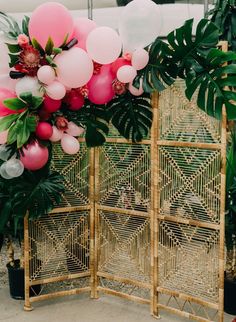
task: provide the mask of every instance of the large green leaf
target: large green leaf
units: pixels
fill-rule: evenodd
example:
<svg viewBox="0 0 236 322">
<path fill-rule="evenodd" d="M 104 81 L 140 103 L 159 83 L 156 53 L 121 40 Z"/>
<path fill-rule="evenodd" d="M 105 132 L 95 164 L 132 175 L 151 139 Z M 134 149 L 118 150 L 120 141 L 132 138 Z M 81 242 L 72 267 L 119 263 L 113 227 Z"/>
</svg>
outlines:
<svg viewBox="0 0 236 322">
<path fill-rule="evenodd" d="M 13 17 L 9 16 L 2 12 L 0 12 L 0 31 L 4 31 L 2 32 L 6 35 L 5 36 L 11 39 L 17 39 L 17 36 L 21 33 L 22 33 L 20 28 L 17 22 Z"/>
<path fill-rule="evenodd" d="M 112 124 L 116 127 L 120 134 L 126 138 L 131 140 L 134 142 L 138 142 L 142 140 L 148 133 L 151 127 L 152 123 L 152 111 L 150 103 L 150 95 L 146 94 L 136 97 L 127 92 L 126 94 L 115 99 L 107 106 L 110 114 Z"/>
<path fill-rule="evenodd" d="M 217 49 L 212 49 L 204 61 L 201 72 L 192 70 L 187 76 L 186 81 L 186 90 L 185 92 L 188 99 L 191 99 L 194 93 L 197 92 L 197 105 L 207 113 L 210 115 L 220 119 L 222 114 L 222 106 L 226 105 L 227 115 L 228 119 L 236 119 L 236 107 L 233 102 L 236 101 L 236 93 L 228 89 L 236 86 L 236 64 L 230 64 L 226 66 L 222 65 L 232 60 L 236 60 L 236 53 L 229 52 L 225 53 Z"/>
</svg>

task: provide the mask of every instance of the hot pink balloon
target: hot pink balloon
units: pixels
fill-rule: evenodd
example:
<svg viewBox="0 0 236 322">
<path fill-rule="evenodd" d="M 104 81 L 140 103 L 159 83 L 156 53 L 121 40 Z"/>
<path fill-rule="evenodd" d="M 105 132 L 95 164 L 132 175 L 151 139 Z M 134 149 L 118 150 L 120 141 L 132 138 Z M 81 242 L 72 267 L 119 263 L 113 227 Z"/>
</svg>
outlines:
<svg viewBox="0 0 236 322">
<path fill-rule="evenodd" d="M 63 135 L 63 131 L 58 130 L 56 126 L 52 126 L 53 131 L 52 136 L 48 139 L 52 142 L 56 142 L 60 141 Z"/>
<path fill-rule="evenodd" d="M 0 133 L 0 144 L 4 144 L 7 143 L 8 130 L 1 132 Z"/>
<path fill-rule="evenodd" d="M 49 97 L 55 100 L 59 100 L 63 98 L 66 94 L 66 90 L 64 85 L 57 81 L 54 81 L 54 82 L 47 86 L 46 88 L 46 92 Z"/>
<path fill-rule="evenodd" d="M 55 79 L 56 77 L 54 69 L 50 66 L 49 65 L 46 65 L 42 66 L 38 69 L 37 76 L 39 80 L 40 81 L 45 84 L 48 85 L 52 83 Z"/>
<path fill-rule="evenodd" d="M 145 49 L 141 48 L 139 49 L 138 49 L 133 52 L 131 61 L 132 65 L 136 70 L 140 70 L 144 68 L 148 64 L 149 58 L 149 54 Z"/>
<path fill-rule="evenodd" d="M 77 46 L 85 50 L 86 50 L 86 41 L 88 36 L 91 31 L 97 27 L 96 23 L 93 21 L 87 18 L 83 17 L 79 17 L 74 20 L 74 28 L 73 37 L 77 39 L 78 39 L 78 44 Z"/>
<path fill-rule="evenodd" d="M 15 114 L 20 111 L 17 111 L 11 110 L 6 107 L 3 103 L 4 100 L 11 98 L 15 98 L 16 96 L 17 95 L 13 92 L 5 88 L 0 88 L 0 116 L 6 116 L 11 114 Z"/>
<path fill-rule="evenodd" d="M 139 96 L 143 94 L 144 92 L 142 85 L 143 85 L 143 81 L 144 80 L 140 79 L 140 82 L 138 90 L 136 87 L 134 87 L 132 83 L 129 83 L 129 87 L 128 88 L 131 94 L 135 96 Z"/>
<path fill-rule="evenodd" d="M 24 152 L 20 154 L 20 159 L 26 169 L 33 171 L 40 169 L 44 166 L 45 166 L 48 160 L 49 154 L 47 147 L 40 145 L 38 141 L 29 144 L 21 151 Z"/>
<path fill-rule="evenodd" d="M 60 109 L 61 105 L 61 100 L 55 100 L 49 97 L 50 96 L 45 96 L 43 104 L 44 104 L 44 110 L 50 113 L 51 113 L 55 112 Z"/>
<path fill-rule="evenodd" d="M 40 44 L 44 49 L 49 37 L 51 37 L 54 43 L 54 47 L 59 47 L 63 42 L 66 36 L 71 36 L 73 29 L 73 20 L 68 10 L 61 4 L 54 2 L 49 2 L 43 4 L 36 8 L 32 14 L 29 23 L 29 34 L 31 39 L 35 38 Z"/>
<path fill-rule="evenodd" d="M 120 67 L 118 71 L 117 72 L 117 78 L 120 82 L 125 83 L 129 83 L 133 81 L 137 74 L 136 68 L 135 70 L 134 67 L 126 65 L 121 67 Z"/>
<path fill-rule="evenodd" d="M 88 88 L 89 92 L 88 99 L 95 104 L 105 104 L 109 102 L 114 97 L 115 93 L 113 88 L 112 85 L 114 78 L 113 74 L 111 72 L 110 65 L 103 65 L 101 68 L 100 73 L 96 75 L 94 75 L 88 84 Z"/>
<path fill-rule="evenodd" d="M 64 152 L 68 154 L 75 154 L 79 151 L 80 147 L 80 145 L 77 139 L 70 135 L 66 134 L 65 133 L 62 137 L 61 141 L 61 145 Z"/>
<path fill-rule="evenodd" d="M 55 62 L 57 65 L 57 73 L 58 79 L 61 83 L 67 87 L 72 88 L 77 88 L 85 85 L 89 81 L 93 74 L 93 63 L 86 52 L 82 48 L 73 47 L 71 50 L 65 51 L 56 57 Z"/>
<path fill-rule="evenodd" d="M 120 37 L 114 29 L 107 27 L 98 27 L 90 32 L 87 39 L 86 44 L 86 48 L 89 55 L 95 62 L 102 64 L 108 64 L 114 62 L 119 56 L 121 52 L 122 46 L 122 42 Z"/>
<path fill-rule="evenodd" d="M 76 136 L 75 137 L 82 135 L 84 132 L 84 128 L 82 127 L 77 126 L 75 123 L 71 122 L 69 122 L 68 125 L 68 130 L 67 128 L 66 133 L 72 136 Z"/>
</svg>

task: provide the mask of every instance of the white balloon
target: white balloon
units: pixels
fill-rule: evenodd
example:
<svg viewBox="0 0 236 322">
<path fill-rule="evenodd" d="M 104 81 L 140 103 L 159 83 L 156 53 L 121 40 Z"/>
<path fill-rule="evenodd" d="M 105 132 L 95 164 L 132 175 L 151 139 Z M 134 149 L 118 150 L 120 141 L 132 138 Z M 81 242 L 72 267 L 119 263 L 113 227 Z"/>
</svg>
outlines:
<svg viewBox="0 0 236 322">
<path fill-rule="evenodd" d="M 6 162 L 5 162 L 1 165 L 0 170 L 0 175 L 5 179 L 12 179 L 13 177 L 7 174 L 6 169 Z"/>
<path fill-rule="evenodd" d="M 16 93 L 18 97 L 23 93 L 26 92 L 31 92 L 33 96 L 38 96 L 42 97 L 44 95 L 44 91 L 43 91 L 39 82 L 38 81 L 37 77 L 34 77 L 26 76 L 21 79 L 17 81 L 15 88 Z"/>
<path fill-rule="evenodd" d="M 15 91 L 15 88 L 17 81 L 18 80 L 12 79 L 9 77 L 9 72 L 6 74 L 1 74 L 0 72 L 0 87 L 6 88 L 6 89 L 10 90 Z"/>
<path fill-rule="evenodd" d="M 67 128 L 66 133 L 72 136 L 76 137 L 82 135 L 84 133 L 85 129 L 82 127 L 77 126 L 75 123 L 71 122 L 69 122 L 68 125 L 68 130 Z"/>
<path fill-rule="evenodd" d="M 124 7 L 119 23 L 119 33 L 122 39 L 124 48 L 123 49 L 124 52 L 132 52 L 136 49 L 143 48 L 153 42 L 156 38 L 160 29 L 160 16 L 158 11 L 158 7 L 153 1 L 149 0 L 134 0 Z"/>
<path fill-rule="evenodd" d="M 8 175 L 12 177 L 17 177 L 21 176 L 24 171 L 24 166 L 22 162 L 18 159 L 13 158 L 9 160 L 5 163 L 5 170 L 7 174 Z"/>
<path fill-rule="evenodd" d="M 2 145 L 0 145 L 0 159 L 4 161 L 7 161 L 10 156 L 10 151 L 8 147 L 4 144 Z"/>
</svg>

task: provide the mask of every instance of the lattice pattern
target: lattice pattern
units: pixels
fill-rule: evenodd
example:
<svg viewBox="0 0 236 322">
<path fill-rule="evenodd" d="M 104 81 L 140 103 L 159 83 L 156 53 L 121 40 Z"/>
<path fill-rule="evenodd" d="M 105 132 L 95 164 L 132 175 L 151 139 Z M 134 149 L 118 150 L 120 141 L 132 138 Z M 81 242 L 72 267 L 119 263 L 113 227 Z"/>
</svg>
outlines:
<svg viewBox="0 0 236 322">
<path fill-rule="evenodd" d="M 74 212 L 70 213 L 51 214 L 43 217 L 38 220 L 30 222 L 29 232 L 30 250 L 30 280 L 32 281 L 55 277 L 64 276 L 70 274 L 88 271 L 89 267 L 89 212 Z"/>
<path fill-rule="evenodd" d="M 172 87 L 167 89 L 161 93 L 159 104 L 160 108 L 159 131 L 159 138 L 162 140 L 194 142 L 219 143 L 221 139 L 221 123 L 214 118 L 210 117 L 195 104 L 194 100 L 190 103 L 186 98 L 184 93 L 185 87 L 183 80 L 178 80 Z"/>
<path fill-rule="evenodd" d="M 159 171 L 160 179 L 161 205 L 160 214 L 182 217 L 206 222 L 219 223 L 220 219 L 220 175 L 219 170 L 221 166 L 221 155 L 220 151 L 208 150 L 192 148 L 170 147 L 159 147 L 159 153 L 160 167 Z"/>
<path fill-rule="evenodd" d="M 85 205 L 89 204 L 89 170 L 90 166 L 89 161 L 89 150 L 84 143 L 81 143 L 81 147 L 79 152 L 75 155 L 69 155 L 62 152 L 60 145 L 54 145 L 54 156 L 52 164 L 52 169 L 57 171 L 64 176 L 64 183 L 66 190 L 61 203 L 59 207 L 68 207 Z"/>
<path fill-rule="evenodd" d="M 147 218 L 100 211 L 99 213 L 100 217 L 99 222 L 100 232 L 99 255 L 99 271 L 109 273 L 117 276 L 124 277 L 140 281 L 148 282 L 150 274 L 150 232 L 149 219 Z"/>
<path fill-rule="evenodd" d="M 99 174 L 99 181 L 100 185 L 99 189 L 100 197 L 99 203 L 103 205 L 126 209 L 144 211 L 148 210 L 150 199 L 150 150 L 148 146 L 142 145 L 120 144 L 110 143 L 101 148 L 99 159 L 100 163 Z"/>
</svg>

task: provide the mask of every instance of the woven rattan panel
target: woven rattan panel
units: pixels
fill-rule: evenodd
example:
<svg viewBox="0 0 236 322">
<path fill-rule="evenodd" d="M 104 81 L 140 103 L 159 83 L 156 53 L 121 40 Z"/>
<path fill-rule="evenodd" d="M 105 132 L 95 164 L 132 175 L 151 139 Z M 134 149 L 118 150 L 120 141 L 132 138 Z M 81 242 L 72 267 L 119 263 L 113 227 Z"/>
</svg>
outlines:
<svg viewBox="0 0 236 322">
<path fill-rule="evenodd" d="M 149 212 L 150 204 L 150 146 L 137 144 L 135 145 L 129 143 L 123 142 L 116 143 L 112 142 L 108 143 L 103 147 L 99 149 L 98 155 L 99 173 L 97 185 L 98 189 L 98 209 L 97 213 L 98 239 L 97 247 L 98 255 L 98 271 L 100 290 L 113 294 L 141 298 L 147 302 L 150 297 L 150 220 Z"/>
<path fill-rule="evenodd" d="M 194 102 L 190 103 L 185 99 L 183 82 L 180 81 L 160 95 L 159 104 L 158 150 L 157 151 L 159 187 L 157 191 L 158 203 L 157 219 L 158 223 L 158 283 L 157 287 L 158 295 L 158 308 L 167 310 L 198 321 L 222 321 L 222 288 L 219 292 L 220 287 L 219 280 L 223 278 L 220 269 L 220 239 L 224 228 L 220 225 L 222 210 L 221 204 L 222 200 L 222 181 L 221 168 L 222 164 L 221 129 L 221 122 L 210 117 L 198 108 Z"/>
</svg>

